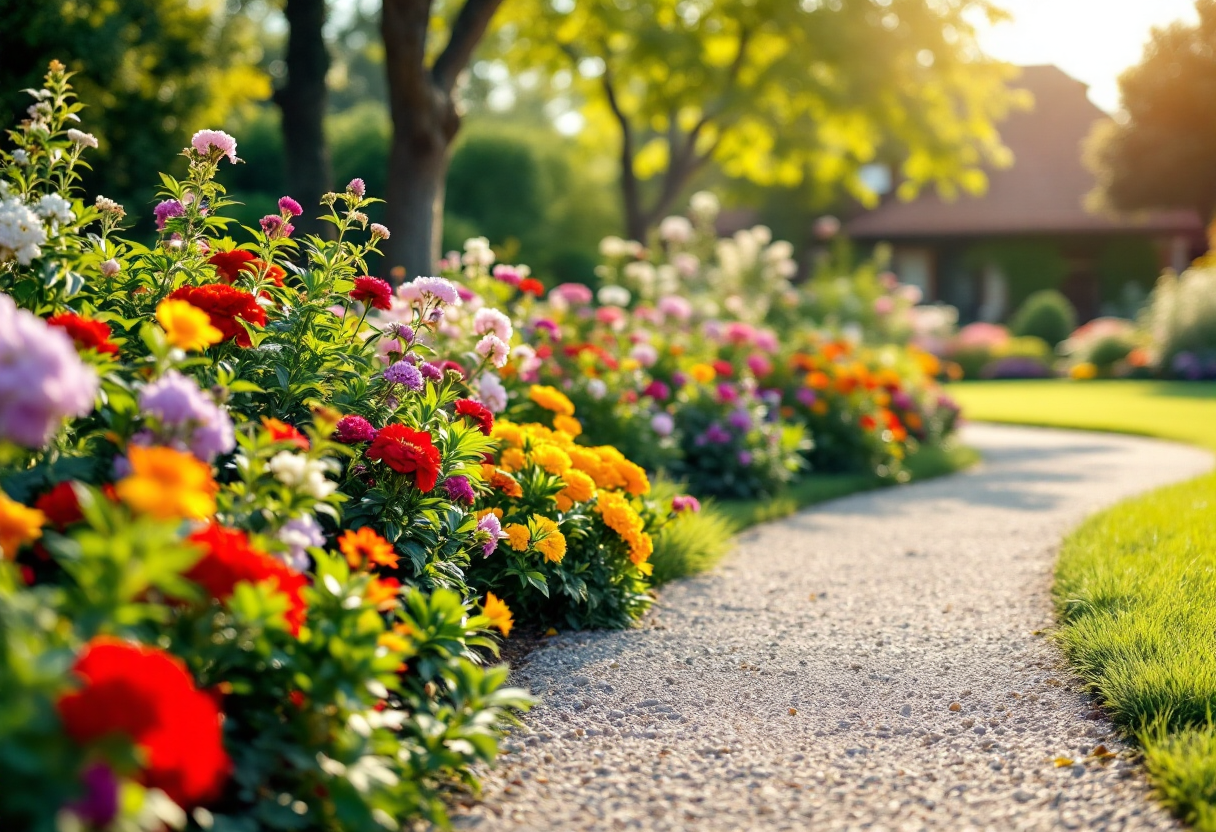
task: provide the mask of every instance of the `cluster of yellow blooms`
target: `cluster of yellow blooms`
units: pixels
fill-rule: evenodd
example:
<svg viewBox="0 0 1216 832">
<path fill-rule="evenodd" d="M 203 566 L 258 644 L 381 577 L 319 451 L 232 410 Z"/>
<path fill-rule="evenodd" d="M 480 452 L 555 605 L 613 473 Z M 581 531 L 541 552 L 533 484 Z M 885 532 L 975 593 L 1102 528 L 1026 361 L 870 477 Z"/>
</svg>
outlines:
<svg viewBox="0 0 1216 832">
<path fill-rule="evenodd" d="M 496 421 L 492 435 L 502 446 L 497 467 L 512 475 L 532 465 L 562 479 L 565 486 L 555 497 L 559 511 L 568 511 L 576 504 L 600 498 L 596 510 L 603 517 L 605 524 L 629 544 L 631 561 L 645 572 L 649 572 L 648 558 L 653 550 L 653 541 L 643 530 L 645 524 L 624 495 L 639 496 L 649 493 L 650 483 L 645 471 L 612 446 L 587 447 L 575 444 L 574 437 L 581 429 L 562 429 L 579 424 L 571 415 L 557 413 L 554 430 L 537 423 L 517 424 L 502 420 Z M 517 551 L 524 551 L 532 544 L 551 561 L 560 561 L 565 552 L 565 542 L 553 521 L 535 514 L 525 528 L 521 523 L 504 526 L 508 544 Z M 553 403 L 553 395 L 564 397 L 558 390 L 533 387 L 532 399 Z M 575 425 L 562 425 L 562 417 Z M 500 488 L 510 496 L 516 496 L 505 488 Z"/>
</svg>

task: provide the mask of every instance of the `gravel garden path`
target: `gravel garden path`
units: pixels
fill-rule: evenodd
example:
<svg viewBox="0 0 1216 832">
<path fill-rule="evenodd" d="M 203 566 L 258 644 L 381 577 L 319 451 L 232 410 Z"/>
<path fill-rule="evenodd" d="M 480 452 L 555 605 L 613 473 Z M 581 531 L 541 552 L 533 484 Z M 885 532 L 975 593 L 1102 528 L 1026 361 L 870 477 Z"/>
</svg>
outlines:
<svg viewBox="0 0 1216 832">
<path fill-rule="evenodd" d="M 510 739 L 500 768 L 487 774 L 484 802 L 460 810 L 458 828 L 547 830 L 950 829 L 1174 829 L 1177 825 L 1150 801 L 1139 765 L 1085 695 L 1042 630 L 1053 625 L 1049 591 L 1054 555 L 1062 536 L 1085 517 L 1118 499 L 1204 472 L 1213 462 L 1205 452 L 1147 439 L 1024 428 L 970 426 L 963 438 L 984 453 L 985 461 L 973 471 L 939 480 L 845 498 L 744 534 L 735 553 L 715 572 L 664 588 L 659 607 L 641 630 L 569 634 L 546 640 L 513 675 L 515 683 L 533 689 L 543 700 Z"/>
</svg>

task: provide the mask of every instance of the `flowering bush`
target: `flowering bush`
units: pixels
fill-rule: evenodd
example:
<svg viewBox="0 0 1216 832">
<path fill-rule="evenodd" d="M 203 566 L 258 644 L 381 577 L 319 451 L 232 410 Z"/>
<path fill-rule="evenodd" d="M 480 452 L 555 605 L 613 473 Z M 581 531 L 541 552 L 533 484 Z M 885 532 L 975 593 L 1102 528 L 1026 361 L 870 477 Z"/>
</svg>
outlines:
<svg viewBox="0 0 1216 832">
<path fill-rule="evenodd" d="M 429 364 L 422 337 L 459 298 L 444 281 L 418 282 L 414 324 L 378 330 L 364 320 L 371 308 L 388 306 L 386 284 L 364 275 L 365 258 L 388 233 L 361 212 L 370 201 L 359 179 L 324 200 L 337 240 L 293 240 L 291 221 L 303 209 L 286 196 L 243 246 L 224 237 L 227 200 L 215 176 L 236 158 L 236 141 L 219 131 L 200 131 L 186 150 L 187 179 L 164 178 L 156 244 L 148 248 L 120 238 L 124 209 L 103 197 L 86 206 L 75 188 L 80 157 L 92 138 L 71 126 L 77 112 L 63 67 L 54 65 L 0 168 L 0 557 L 0 776 L 0 827 L 43 830 L 71 825 L 155 829 L 193 825 L 249 829 L 386 829 L 419 817 L 443 821 L 442 792 L 471 779 L 470 765 L 495 758 L 498 725 L 529 699 L 504 684 L 506 669 L 483 666 L 496 648 L 487 628 L 510 632 L 512 613 L 490 594 L 478 606 L 467 592 L 465 567 L 491 540 L 470 504 L 491 439 L 457 374 Z"/>
<path fill-rule="evenodd" d="M 1145 359 L 1159 374 L 1189 380 L 1216 379 L 1216 305 L 1213 301 L 1213 292 L 1216 287 L 1216 268 L 1210 253 L 1201 263 L 1179 275 L 1164 274 L 1158 282 L 1142 314 L 1140 323 L 1148 338 L 1149 349 Z"/>
</svg>

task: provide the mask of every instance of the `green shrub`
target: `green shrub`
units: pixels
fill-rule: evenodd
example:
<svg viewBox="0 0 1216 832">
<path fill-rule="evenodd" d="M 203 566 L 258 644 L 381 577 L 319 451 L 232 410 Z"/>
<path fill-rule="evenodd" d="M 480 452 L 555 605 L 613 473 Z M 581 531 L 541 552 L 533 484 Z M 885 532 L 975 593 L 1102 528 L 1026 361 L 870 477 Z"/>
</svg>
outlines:
<svg viewBox="0 0 1216 832">
<path fill-rule="evenodd" d="M 1070 301 L 1058 291 L 1049 289 L 1036 292 L 1028 297 L 1011 319 L 1010 328 L 1015 336 L 1033 336 L 1041 339 L 1053 348 L 1068 337 L 1076 326 L 1076 312 Z"/>
</svg>

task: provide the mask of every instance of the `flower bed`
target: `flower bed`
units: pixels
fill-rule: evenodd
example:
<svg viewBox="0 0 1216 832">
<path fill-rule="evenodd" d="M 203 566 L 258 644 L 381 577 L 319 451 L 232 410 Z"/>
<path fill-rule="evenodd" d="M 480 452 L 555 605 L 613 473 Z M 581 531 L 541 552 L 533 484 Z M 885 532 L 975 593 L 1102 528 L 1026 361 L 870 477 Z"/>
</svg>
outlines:
<svg viewBox="0 0 1216 832">
<path fill-rule="evenodd" d="M 908 305 L 896 287 L 867 282 L 882 338 L 840 326 L 810 327 L 800 309 L 849 307 L 840 285 L 828 299 L 793 287 L 791 249 L 757 229 L 721 242 L 712 234 L 713 202 L 699 194 L 690 219 L 668 219 L 652 246 L 607 241 L 603 287 L 545 286 L 522 266 L 496 265 L 487 241 L 476 239 L 440 264 L 440 275 L 391 284 L 367 274 L 367 260 L 391 231 L 366 219 L 370 197 L 359 179 L 322 201 L 335 240 L 297 239 L 291 222 L 305 209 L 288 196 L 253 229 L 232 228 L 221 174 L 237 159 L 236 140 L 220 131 L 200 131 L 184 151 L 186 178 L 163 177 L 153 245 L 124 240 L 125 208 L 103 197 L 85 203 L 76 184 L 93 137 L 79 129 L 67 74 L 55 64 L 0 164 L 0 697 L 0 827 L 10 828 L 198 826 L 237 829 L 390 829 L 420 819 L 443 822 L 445 793 L 477 786 L 469 766 L 495 759 L 499 728 L 530 699 L 505 685 L 506 668 L 487 666 L 514 626 L 626 627 L 649 607 L 654 555 L 724 531 L 671 476 L 697 494 L 740 497 L 776 494 L 808 468 L 866 471 L 899 481 L 905 456 L 950 434 L 956 411 L 935 392 L 932 358 L 892 342 L 889 318 Z"/>
</svg>

